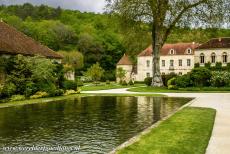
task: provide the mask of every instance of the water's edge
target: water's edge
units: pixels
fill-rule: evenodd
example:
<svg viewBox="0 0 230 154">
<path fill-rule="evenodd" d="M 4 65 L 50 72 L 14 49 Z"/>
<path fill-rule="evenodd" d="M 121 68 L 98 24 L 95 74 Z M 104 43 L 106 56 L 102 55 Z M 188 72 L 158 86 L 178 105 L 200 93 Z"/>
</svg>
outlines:
<svg viewBox="0 0 230 154">
<path fill-rule="evenodd" d="M 164 121 L 170 118 L 171 116 L 185 108 L 191 105 L 196 99 L 197 98 L 192 98 L 192 100 L 187 103 L 171 114 L 163 118 L 149 127 L 145 129 L 141 132 L 139 133 L 135 136 L 131 138 L 114 149 L 110 152 L 107 154 L 114 154 L 118 152 L 118 151 L 131 145 L 138 141 L 139 141 L 142 136 L 147 134 L 150 133 L 151 130 L 157 127 Z"/>
</svg>

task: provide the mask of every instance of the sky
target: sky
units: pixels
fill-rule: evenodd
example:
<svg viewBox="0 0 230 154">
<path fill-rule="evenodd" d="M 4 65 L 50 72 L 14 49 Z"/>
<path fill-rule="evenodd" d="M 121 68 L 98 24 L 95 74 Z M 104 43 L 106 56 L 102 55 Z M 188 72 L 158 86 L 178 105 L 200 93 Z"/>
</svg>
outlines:
<svg viewBox="0 0 230 154">
<path fill-rule="evenodd" d="M 105 5 L 105 0 L 0 0 L 0 5 L 2 4 L 6 5 L 17 4 L 23 4 L 28 2 L 35 5 L 39 5 L 43 4 L 54 7 L 58 7 L 59 6 L 66 9 L 77 10 L 79 10 L 83 12 L 94 12 L 99 13 L 103 12 L 103 9 Z"/>
</svg>

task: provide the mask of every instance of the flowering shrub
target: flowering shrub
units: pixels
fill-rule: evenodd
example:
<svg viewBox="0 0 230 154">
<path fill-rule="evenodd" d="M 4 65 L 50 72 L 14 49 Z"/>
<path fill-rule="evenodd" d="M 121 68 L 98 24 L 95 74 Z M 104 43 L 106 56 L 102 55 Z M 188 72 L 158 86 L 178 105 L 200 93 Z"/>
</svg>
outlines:
<svg viewBox="0 0 230 154">
<path fill-rule="evenodd" d="M 10 101 L 21 101 L 26 99 L 24 95 L 13 95 L 12 97 L 11 95 Z"/>
<path fill-rule="evenodd" d="M 230 84 L 230 72 L 224 71 L 214 71 L 216 72 L 212 72 L 211 80 L 210 81 L 212 86 L 216 87 L 220 87 L 229 86 Z"/>
<path fill-rule="evenodd" d="M 33 95 L 29 97 L 32 99 L 43 98 L 48 96 L 48 93 L 47 92 L 43 92 L 39 91 L 40 92 L 37 92 Z"/>
<path fill-rule="evenodd" d="M 80 94 L 81 90 L 76 90 L 78 91 L 72 90 L 66 90 L 65 95 L 64 93 L 65 96 L 75 94 Z"/>
</svg>

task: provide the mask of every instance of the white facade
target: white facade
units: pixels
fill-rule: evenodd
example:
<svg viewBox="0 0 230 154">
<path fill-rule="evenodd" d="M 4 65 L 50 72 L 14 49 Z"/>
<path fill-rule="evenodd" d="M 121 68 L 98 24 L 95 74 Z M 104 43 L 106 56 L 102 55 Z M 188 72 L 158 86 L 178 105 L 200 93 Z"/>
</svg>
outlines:
<svg viewBox="0 0 230 154">
<path fill-rule="evenodd" d="M 189 43 L 166 44 L 162 47 L 160 55 L 160 68 L 161 74 L 167 74 L 174 73 L 180 75 L 186 74 L 191 71 L 196 63 L 200 63 L 200 66 L 205 66 L 206 63 L 211 63 L 211 66 L 216 66 L 216 63 L 222 63 L 222 66 L 227 66 L 227 64 L 230 64 L 230 38 L 214 38 L 203 44 Z M 137 58 L 137 72 L 135 75 L 135 81 L 143 81 L 147 77 L 153 77 L 152 63 L 153 59 L 152 54 L 152 47 L 150 46 L 140 53 Z M 129 76 L 134 72 L 130 72 L 130 68 L 128 72 L 127 79 Z"/>
<path fill-rule="evenodd" d="M 211 65 L 211 66 L 215 66 L 216 61 L 217 62 L 221 62 L 222 64 L 222 66 L 226 66 L 230 61 L 230 48 L 226 49 L 222 49 L 218 48 L 220 49 L 197 49 L 195 52 L 195 63 L 199 63 L 201 67 L 202 66 L 206 65 L 205 64 L 205 63 L 209 63 L 210 61 Z M 203 60 L 201 60 L 203 55 L 203 58 L 204 56 Z"/>
<path fill-rule="evenodd" d="M 120 68 L 122 68 L 126 73 L 124 80 L 128 83 L 131 79 L 134 80 L 135 80 L 132 70 L 133 70 L 133 65 L 117 65 L 117 69 Z M 119 78 L 117 78 L 117 82 L 120 82 Z"/>
<path fill-rule="evenodd" d="M 167 74 L 174 73 L 179 74 L 181 75 L 186 74 L 191 71 L 194 67 L 194 55 L 168 55 L 166 56 L 161 56 L 160 59 L 160 69 L 162 74 Z M 147 77 L 152 77 L 152 56 L 147 56 L 143 57 L 138 57 L 137 68 L 136 80 L 139 81 L 145 81 L 143 80 Z"/>
</svg>

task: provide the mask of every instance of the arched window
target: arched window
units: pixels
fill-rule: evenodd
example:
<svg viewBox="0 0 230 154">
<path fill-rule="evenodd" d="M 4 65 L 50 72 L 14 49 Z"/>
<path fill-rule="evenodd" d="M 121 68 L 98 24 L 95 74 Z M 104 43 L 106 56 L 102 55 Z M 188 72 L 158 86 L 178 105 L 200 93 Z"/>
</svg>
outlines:
<svg viewBox="0 0 230 154">
<path fill-rule="evenodd" d="M 202 52 L 200 55 L 200 64 L 204 64 L 205 62 L 205 56 Z"/>
<path fill-rule="evenodd" d="M 192 49 L 190 48 L 187 49 L 187 54 L 192 54 Z"/>
<path fill-rule="evenodd" d="M 211 55 L 211 63 L 216 63 L 216 55 L 217 54 L 213 53 Z"/>
<path fill-rule="evenodd" d="M 169 51 L 170 55 L 171 55 L 175 54 L 175 50 L 174 49 L 170 49 L 170 53 Z"/>
<path fill-rule="evenodd" d="M 222 56 L 223 56 L 223 63 L 227 63 L 228 61 L 228 57 L 226 52 L 224 52 Z"/>
</svg>

